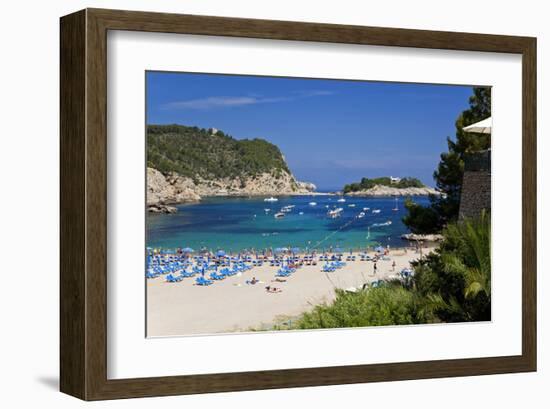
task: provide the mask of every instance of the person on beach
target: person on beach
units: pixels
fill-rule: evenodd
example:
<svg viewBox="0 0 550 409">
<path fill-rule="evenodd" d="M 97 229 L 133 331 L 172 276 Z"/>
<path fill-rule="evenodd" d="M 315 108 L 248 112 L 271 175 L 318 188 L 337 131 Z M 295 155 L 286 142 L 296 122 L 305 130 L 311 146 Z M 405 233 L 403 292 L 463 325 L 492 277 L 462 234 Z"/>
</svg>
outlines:
<svg viewBox="0 0 550 409">
<path fill-rule="evenodd" d="M 377 273 L 377 263 L 375 260 L 373 267 L 373 274 L 376 275 Z"/>
<path fill-rule="evenodd" d="M 392 272 L 395 271 L 396 264 L 395 259 L 392 263 Z"/>
</svg>

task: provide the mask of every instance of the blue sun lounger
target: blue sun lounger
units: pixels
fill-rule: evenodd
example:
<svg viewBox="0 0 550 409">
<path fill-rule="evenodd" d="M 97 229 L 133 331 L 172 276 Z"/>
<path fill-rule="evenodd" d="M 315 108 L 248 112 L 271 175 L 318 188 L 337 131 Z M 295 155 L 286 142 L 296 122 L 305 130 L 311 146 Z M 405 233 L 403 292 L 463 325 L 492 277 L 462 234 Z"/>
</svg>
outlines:
<svg viewBox="0 0 550 409">
<path fill-rule="evenodd" d="M 226 278 L 227 277 L 223 274 L 219 274 L 214 272 L 215 273 L 211 273 L 209 277 L 211 281 L 212 280 L 222 280 Z"/>
<path fill-rule="evenodd" d="M 180 274 L 181 277 L 186 278 L 192 277 L 195 276 L 196 273 L 192 272 L 188 272 L 184 270 Z"/>
<path fill-rule="evenodd" d="M 172 283 L 181 281 L 183 279 L 182 277 L 178 277 L 171 275 L 173 274 L 168 274 L 166 277 L 166 281 Z"/>
<path fill-rule="evenodd" d="M 277 273 L 276 272 L 276 277 L 287 277 L 291 275 L 291 272 L 288 270 L 283 269 L 279 269 Z"/>
<path fill-rule="evenodd" d="M 322 269 L 322 272 L 333 272 L 337 269 L 336 268 L 333 263 L 329 264 L 328 263 L 324 265 Z"/>
<path fill-rule="evenodd" d="M 195 283 L 197 284 L 195 285 L 206 286 L 210 285 L 214 282 L 213 281 L 205 279 L 205 278 L 201 276 L 201 277 L 196 278 Z"/>
</svg>

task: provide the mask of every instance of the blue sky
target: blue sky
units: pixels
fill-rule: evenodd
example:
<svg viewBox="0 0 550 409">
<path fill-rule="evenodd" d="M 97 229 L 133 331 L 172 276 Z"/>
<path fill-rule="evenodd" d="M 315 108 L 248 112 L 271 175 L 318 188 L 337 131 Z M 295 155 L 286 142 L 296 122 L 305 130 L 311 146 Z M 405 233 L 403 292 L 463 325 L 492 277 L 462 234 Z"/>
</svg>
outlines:
<svg viewBox="0 0 550 409">
<path fill-rule="evenodd" d="M 447 150 L 446 137 L 455 135 L 455 120 L 459 113 L 468 107 L 468 97 L 473 93 L 470 86 L 431 85 L 357 81 L 307 79 L 179 73 L 147 72 L 147 124 L 178 124 L 220 129 L 238 139 L 259 137 L 276 144 L 282 151 L 290 168 L 298 179 L 313 182 L 322 190 L 339 189 L 345 184 L 359 180 L 363 177 L 394 176 L 416 176 L 430 186 L 434 185 L 432 174 L 438 163 L 440 153 Z"/>
</svg>

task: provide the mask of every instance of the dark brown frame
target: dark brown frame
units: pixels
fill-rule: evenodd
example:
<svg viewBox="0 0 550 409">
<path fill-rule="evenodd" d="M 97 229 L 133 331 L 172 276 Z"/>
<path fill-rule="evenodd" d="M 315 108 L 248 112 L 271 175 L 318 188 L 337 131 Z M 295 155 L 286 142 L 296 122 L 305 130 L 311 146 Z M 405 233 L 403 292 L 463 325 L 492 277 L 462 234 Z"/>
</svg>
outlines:
<svg viewBox="0 0 550 409">
<path fill-rule="evenodd" d="M 60 356 L 60 390 L 86 400 L 91 400 L 326 385 L 536 371 L 536 38 L 523 37 L 354 26 L 229 18 L 97 9 L 86 9 L 61 18 L 60 58 L 61 104 L 60 130 L 61 134 L 61 208 Z M 523 239 L 522 244 L 522 355 L 514 356 L 280 370 L 113 380 L 107 379 L 106 309 L 107 211 L 106 187 L 107 45 L 107 30 L 124 30 L 322 42 L 506 53 L 520 54 L 522 58 L 522 122 Z"/>
</svg>

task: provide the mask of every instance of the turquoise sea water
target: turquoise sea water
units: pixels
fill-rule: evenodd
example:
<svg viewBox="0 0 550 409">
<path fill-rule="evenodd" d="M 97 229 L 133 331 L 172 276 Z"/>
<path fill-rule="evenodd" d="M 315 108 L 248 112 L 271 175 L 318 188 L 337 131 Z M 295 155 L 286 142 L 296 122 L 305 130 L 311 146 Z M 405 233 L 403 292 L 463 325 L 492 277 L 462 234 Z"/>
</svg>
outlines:
<svg viewBox="0 0 550 409">
<path fill-rule="evenodd" d="M 405 213 L 403 197 L 397 200 L 397 211 L 392 210 L 396 207 L 395 198 L 356 198 L 346 197 L 346 203 L 337 203 L 337 196 L 297 196 L 293 197 L 279 197 L 276 203 L 265 202 L 263 198 L 208 198 L 196 204 L 179 205 L 177 214 L 147 214 L 147 247 L 171 249 L 189 247 L 198 250 L 204 248 L 237 252 L 246 249 L 264 249 L 282 247 L 298 247 L 302 249 L 316 249 L 320 250 L 338 247 L 346 251 L 351 248 L 358 249 L 380 244 L 395 247 L 407 245 L 399 236 L 409 231 L 401 221 Z M 327 207 L 343 207 L 342 217 L 333 219 L 327 217 Z M 291 212 L 281 219 L 275 219 L 273 215 L 286 205 L 295 205 Z M 356 218 L 364 207 L 370 207 L 364 218 Z M 428 204 L 429 198 L 414 198 L 420 204 Z M 379 214 L 372 213 L 372 209 L 381 209 Z M 376 226 L 390 221 L 392 225 Z M 310 206 L 308 202 L 317 202 L 317 206 Z M 264 209 L 271 209 L 267 214 Z"/>
</svg>

